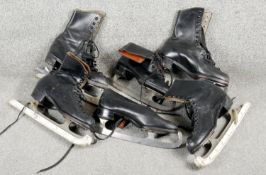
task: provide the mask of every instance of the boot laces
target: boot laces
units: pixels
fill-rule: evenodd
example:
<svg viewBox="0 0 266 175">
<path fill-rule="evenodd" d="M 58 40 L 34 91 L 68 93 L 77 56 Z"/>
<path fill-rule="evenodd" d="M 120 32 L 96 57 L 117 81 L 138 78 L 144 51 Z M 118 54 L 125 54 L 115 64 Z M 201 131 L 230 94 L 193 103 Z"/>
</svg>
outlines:
<svg viewBox="0 0 266 175">
<path fill-rule="evenodd" d="M 152 64 L 154 68 L 153 69 L 152 71 L 154 71 L 158 73 L 163 76 L 163 74 L 165 70 L 163 66 L 163 62 L 162 57 L 160 57 L 158 53 L 155 53 L 155 56 L 151 64 Z"/>
<path fill-rule="evenodd" d="M 163 78 L 165 78 L 164 73 L 169 73 L 170 75 L 170 77 L 171 81 L 169 86 L 171 86 L 173 82 L 173 75 L 171 70 L 165 67 L 164 68 L 163 59 L 157 52 L 155 53 L 154 62 L 151 64 L 154 64 L 155 68 L 155 70 L 154 71 Z"/>
<path fill-rule="evenodd" d="M 200 46 L 204 49 L 206 53 L 206 57 L 205 57 L 208 62 L 213 66 L 215 67 L 215 63 L 213 59 L 211 58 L 211 54 L 208 50 L 206 46 L 204 44 L 200 43 Z"/>
<path fill-rule="evenodd" d="M 97 46 L 93 40 L 86 40 L 88 41 L 84 41 L 82 53 L 82 59 L 90 66 L 92 71 L 98 72 L 96 58 L 100 57 L 99 56 L 99 50 Z"/>
<path fill-rule="evenodd" d="M 143 87 L 146 82 L 147 81 L 152 78 L 152 77 L 156 75 L 157 76 L 161 76 L 162 80 L 163 79 L 165 78 L 164 74 L 165 72 L 169 72 L 171 77 L 170 87 L 173 82 L 173 76 L 170 70 L 165 68 L 164 68 L 163 64 L 163 60 L 161 56 L 156 52 L 154 56 L 154 58 L 151 63 L 152 69 L 152 71 L 150 75 L 144 79 L 144 80 L 141 84 L 140 94 L 139 99 L 142 104 L 142 97 L 143 91 Z"/>
</svg>

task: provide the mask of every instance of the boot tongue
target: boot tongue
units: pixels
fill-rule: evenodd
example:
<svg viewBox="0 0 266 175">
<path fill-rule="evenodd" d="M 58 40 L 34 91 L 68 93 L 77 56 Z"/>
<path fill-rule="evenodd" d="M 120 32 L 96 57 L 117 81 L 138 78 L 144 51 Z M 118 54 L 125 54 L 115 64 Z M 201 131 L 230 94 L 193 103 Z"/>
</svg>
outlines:
<svg viewBox="0 0 266 175">
<path fill-rule="evenodd" d="M 182 40 L 190 42 L 194 42 L 199 39 L 199 38 L 201 34 L 201 23 L 204 10 L 203 8 L 190 8 L 192 9 L 183 10 L 178 12 L 178 14 L 174 32 L 174 37 L 180 40 Z"/>
<path fill-rule="evenodd" d="M 84 64 L 80 58 L 76 57 L 73 53 L 69 52 L 68 52 L 65 57 L 64 61 L 59 70 L 61 72 L 66 73 L 71 75 L 78 80 L 79 80 L 83 81 L 88 75 L 89 71 L 89 67 L 85 64 Z"/>
<path fill-rule="evenodd" d="M 81 58 L 82 56 L 83 61 L 85 61 L 89 66 L 91 70 L 91 71 L 98 72 L 96 61 L 96 57 L 97 59 L 99 55 L 99 53 L 98 49 L 96 45 L 93 41 L 89 40 L 91 41 L 85 41 L 82 51 Z"/>
</svg>

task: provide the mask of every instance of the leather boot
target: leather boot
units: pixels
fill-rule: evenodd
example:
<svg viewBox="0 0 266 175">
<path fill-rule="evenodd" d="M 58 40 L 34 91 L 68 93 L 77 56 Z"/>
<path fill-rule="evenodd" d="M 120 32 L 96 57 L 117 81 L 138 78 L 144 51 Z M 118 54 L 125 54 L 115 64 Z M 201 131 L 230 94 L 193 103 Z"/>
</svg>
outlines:
<svg viewBox="0 0 266 175">
<path fill-rule="evenodd" d="M 172 132 L 177 132 L 177 126 L 171 123 L 171 122 L 161 118 L 153 111 L 147 107 L 144 106 L 131 101 L 128 99 L 120 95 L 109 89 L 106 89 L 102 95 L 99 104 L 97 111 L 97 116 L 108 120 L 114 120 L 115 116 L 117 116 L 125 119 L 130 121 L 136 126 L 147 130 L 151 130 L 159 133 Z"/>
<path fill-rule="evenodd" d="M 119 50 L 119 51 L 122 56 L 118 61 L 116 65 L 115 70 L 114 72 L 122 78 L 129 80 L 130 80 L 134 77 L 140 84 L 150 88 L 162 94 L 163 94 L 169 89 L 168 85 L 165 81 L 165 79 L 163 73 L 163 68 L 158 57 L 151 51 L 144 48 L 133 43 L 129 43 Z"/>
<path fill-rule="evenodd" d="M 87 77 L 89 72 L 89 68 L 77 57 L 72 53 L 68 52 L 59 70 L 52 71 L 47 75 L 41 79 L 40 79 L 32 93 L 32 97 L 39 102 L 40 105 L 48 108 L 52 107 L 57 109 L 64 116 L 70 116 L 71 120 L 72 120 L 78 123 L 82 126 L 94 131 L 96 130 L 95 121 L 91 114 L 86 113 L 84 106 L 85 105 L 84 98 L 81 88 L 86 82 Z"/>
<path fill-rule="evenodd" d="M 191 136 L 187 140 L 187 146 L 188 150 L 192 153 L 196 152 L 204 143 L 204 142 L 212 133 L 215 129 L 218 117 L 226 113 L 230 108 L 232 104 L 232 101 L 226 94 L 223 90 L 209 82 L 205 81 L 187 80 L 176 80 L 173 84 L 169 90 L 165 95 L 167 97 L 176 97 L 185 101 L 187 109 L 191 113 L 190 117 L 192 121 L 192 126 L 193 130 Z"/>
<path fill-rule="evenodd" d="M 201 26 L 204 9 L 202 8 L 192 8 L 190 9 L 182 10 L 178 12 L 178 14 L 173 34 L 163 45 L 158 51 L 158 54 L 163 58 L 164 64 L 170 68 L 175 67 L 185 72 L 190 76 L 195 79 L 205 79 L 213 82 L 218 85 L 223 86 L 228 86 L 229 82 L 229 76 L 216 67 L 211 55 L 206 46 L 204 33 Z"/>
<path fill-rule="evenodd" d="M 54 40 L 46 57 L 46 62 L 51 65 L 56 69 L 61 65 L 65 57 L 66 53 L 70 51 L 79 57 L 82 57 L 82 52 L 84 51 L 84 47 L 90 47 L 94 45 L 93 41 L 102 22 L 105 15 L 105 13 L 98 11 L 87 11 L 75 10 L 63 33 L 62 33 Z"/>
</svg>

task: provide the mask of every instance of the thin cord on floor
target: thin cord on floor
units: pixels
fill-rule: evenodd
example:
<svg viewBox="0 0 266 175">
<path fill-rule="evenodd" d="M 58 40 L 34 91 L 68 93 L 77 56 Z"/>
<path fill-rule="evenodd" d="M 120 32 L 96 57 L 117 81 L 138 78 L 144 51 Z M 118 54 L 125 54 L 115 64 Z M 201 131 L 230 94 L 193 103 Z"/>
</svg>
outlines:
<svg viewBox="0 0 266 175">
<path fill-rule="evenodd" d="M 25 109 L 25 108 L 29 106 L 30 102 L 28 102 L 28 104 L 27 102 L 19 113 L 15 121 L 10 124 L 4 129 L 0 132 L 0 135 L 4 134 L 7 130 L 11 128 L 17 121 L 18 123 L 18 119 L 19 120 L 21 115 L 25 113 L 23 113 Z"/>
<path fill-rule="evenodd" d="M 54 164 L 46 168 L 42 169 L 35 173 L 38 173 L 36 174 L 41 173 L 47 171 L 55 167 L 61 163 L 67 156 L 75 145 L 73 143 L 62 157 L 61 159 L 60 159 Z M 110 134 L 104 138 L 101 138 L 94 133 L 94 136 L 99 140 L 104 140 L 110 137 L 111 137 L 119 123 L 123 120 L 121 119 L 119 119 L 115 124 L 114 128 Z"/>
<path fill-rule="evenodd" d="M 37 172 L 36 173 L 36 174 L 44 172 L 49 170 L 55 167 L 61 163 L 67 156 L 75 145 L 76 144 L 71 144 L 71 145 L 66 152 L 57 162 L 50 166 L 46 168 L 42 169 Z"/>
</svg>

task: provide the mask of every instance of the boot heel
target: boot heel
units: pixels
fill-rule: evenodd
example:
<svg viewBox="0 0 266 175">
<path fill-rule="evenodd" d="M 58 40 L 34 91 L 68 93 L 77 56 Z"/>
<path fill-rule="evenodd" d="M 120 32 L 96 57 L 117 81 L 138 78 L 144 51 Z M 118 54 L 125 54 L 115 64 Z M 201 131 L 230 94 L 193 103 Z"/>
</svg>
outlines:
<svg viewBox="0 0 266 175">
<path fill-rule="evenodd" d="M 109 120 L 114 120 L 114 113 L 110 110 L 103 108 L 98 108 L 96 112 L 98 117 L 101 118 Z"/>
<path fill-rule="evenodd" d="M 119 65 L 117 65 L 115 69 L 115 74 L 119 75 L 120 77 L 127 80 L 131 80 L 134 76 L 133 75 L 126 67 Z"/>
<path fill-rule="evenodd" d="M 219 118 L 223 116 L 227 113 L 228 113 L 228 112 L 230 109 L 233 103 L 232 99 L 231 99 L 227 96 L 225 100 L 224 104 L 220 112 Z"/>
<path fill-rule="evenodd" d="M 44 93 L 45 92 L 37 88 L 35 88 L 31 95 L 36 101 L 41 102 L 43 101 L 46 96 L 46 94 Z"/>
<path fill-rule="evenodd" d="M 232 99 L 227 96 L 224 104 L 223 108 L 228 111 L 231 107 L 233 103 Z"/>
</svg>

